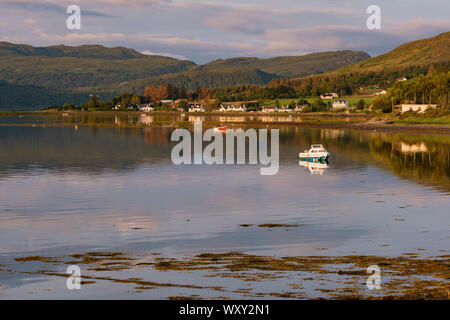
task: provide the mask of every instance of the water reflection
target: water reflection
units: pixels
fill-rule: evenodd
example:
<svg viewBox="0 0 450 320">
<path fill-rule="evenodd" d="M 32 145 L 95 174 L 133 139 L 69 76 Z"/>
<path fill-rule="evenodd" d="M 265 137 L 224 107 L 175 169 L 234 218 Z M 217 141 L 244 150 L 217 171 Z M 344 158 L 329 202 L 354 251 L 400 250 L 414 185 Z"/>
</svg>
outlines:
<svg viewBox="0 0 450 320">
<path fill-rule="evenodd" d="M 299 161 L 299 164 L 300 166 L 308 168 L 312 176 L 313 175 L 323 175 L 324 171 L 325 173 L 328 167 L 328 162 L 324 161 Z"/>
<path fill-rule="evenodd" d="M 280 172 L 272 177 L 259 176 L 259 166 L 217 165 L 174 166 L 170 160 L 172 127 L 125 128 L 121 127 L 62 127 L 0 126 L 0 252 L 31 252 L 43 250 L 63 250 L 68 247 L 150 250 L 176 254 L 218 250 L 222 251 L 237 250 L 283 254 L 317 254 L 317 248 L 327 248 L 326 254 L 348 254 L 356 250 L 361 254 L 385 252 L 396 254 L 424 247 L 430 255 L 448 246 L 448 227 L 441 221 L 448 221 L 450 181 L 450 137 L 445 135 L 398 134 L 345 130 L 306 128 L 278 125 L 280 132 Z M 330 163 L 299 163 L 298 153 L 307 145 L 322 143 L 332 155 Z M 302 226 L 289 231 L 258 228 L 261 223 L 286 223 Z M 135 120 L 156 121 L 154 117 L 137 115 Z M 243 229 L 242 224 L 255 226 Z"/>
</svg>

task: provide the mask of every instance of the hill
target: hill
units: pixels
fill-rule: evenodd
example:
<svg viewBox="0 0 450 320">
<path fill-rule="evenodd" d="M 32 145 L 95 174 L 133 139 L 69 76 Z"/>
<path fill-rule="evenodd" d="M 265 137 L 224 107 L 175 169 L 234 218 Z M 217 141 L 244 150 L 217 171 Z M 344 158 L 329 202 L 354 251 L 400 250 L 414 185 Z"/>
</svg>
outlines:
<svg viewBox="0 0 450 320">
<path fill-rule="evenodd" d="M 337 68 L 369 57 L 366 53 L 358 51 L 342 51 L 315 53 L 301 56 L 278 57 L 265 59 L 253 58 L 236 58 L 213 61 L 204 65 L 198 65 L 191 61 L 177 59 L 161 56 L 142 54 L 132 49 L 121 47 L 109 48 L 98 45 L 85 45 L 76 47 L 61 45 L 45 47 L 34 47 L 30 45 L 0 42 L 0 79 L 5 96 L 0 102 L 0 108 L 22 107 L 46 107 L 51 106 L 62 97 L 72 97 L 66 102 L 75 104 L 79 101 L 78 97 L 94 92 L 101 93 L 104 98 L 130 90 L 141 92 L 145 86 L 151 84 L 168 83 L 191 90 L 198 86 L 207 87 L 221 87 L 246 84 L 266 84 L 274 79 L 327 72 Z M 29 92 L 34 99 L 26 99 L 18 93 Z"/>
<path fill-rule="evenodd" d="M 229 67 L 246 67 L 259 69 L 267 73 L 276 75 L 285 78 L 289 78 L 300 77 L 312 74 L 318 74 L 337 69 L 337 68 L 351 64 L 370 58 L 366 52 L 345 50 L 346 51 L 337 51 L 313 53 L 301 56 L 284 56 L 264 59 L 254 58 L 240 58 L 222 59 L 216 60 L 202 66 L 201 70 L 208 70 Z"/>
<path fill-rule="evenodd" d="M 450 63 L 450 32 L 446 32 L 434 37 L 419 40 L 406 43 L 387 53 L 359 62 L 343 67 L 335 71 L 337 73 L 343 73 L 356 72 L 360 73 L 375 72 L 379 72 L 387 69 L 394 70 L 405 70 L 412 67 L 423 66 L 428 66 L 432 64 L 440 65 Z"/>
<path fill-rule="evenodd" d="M 109 48 L 99 45 L 84 45 L 75 47 L 71 46 L 60 45 L 44 47 L 34 47 L 30 45 L 22 44 L 14 44 L 6 42 L 0 42 L 0 56 L 31 56 L 60 57 L 69 57 L 103 59 L 124 59 L 143 58 L 147 56 L 130 48 L 120 47 Z"/>
<path fill-rule="evenodd" d="M 78 104 L 82 103 L 89 99 L 89 95 L 85 93 L 79 93 L 71 91 L 53 90 L 35 86 L 22 86 L 8 83 L 4 81 L 0 81 L 0 109 L 11 110 L 35 110 L 41 108 L 36 108 L 36 106 L 54 106 L 61 105 L 67 102 Z M 2 108 L 3 106 L 7 108 Z"/>
</svg>

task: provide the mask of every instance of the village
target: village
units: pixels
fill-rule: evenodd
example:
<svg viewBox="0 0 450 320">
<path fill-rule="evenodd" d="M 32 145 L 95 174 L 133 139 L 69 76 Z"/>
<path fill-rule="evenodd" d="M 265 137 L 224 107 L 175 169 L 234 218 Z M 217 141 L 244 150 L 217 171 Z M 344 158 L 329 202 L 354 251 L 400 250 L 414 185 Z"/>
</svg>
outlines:
<svg viewBox="0 0 450 320">
<path fill-rule="evenodd" d="M 211 101 L 207 101 L 208 107 L 203 103 L 195 101 L 189 101 L 186 99 L 168 100 L 162 100 L 157 104 L 148 103 L 128 106 L 127 110 L 133 111 L 148 112 L 165 111 L 198 113 L 209 112 L 216 112 L 239 113 L 247 112 L 252 113 L 285 113 L 290 114 L 316 111 L 311 108 L 311 104 L 304 100 L 302 104 L 296 103 L 292 100 L 286 104 L 277 105 L 276 103 L 259 105 L 259 103 L 250 102 L 251 106 L 250 108 L 246 102 L 224 102 L 217 105 L 217 107 L 211 106 Z M 336 93 L 325 93 L 320 95 L 319 101 L 325 106 L 326 111 L 337 112 L 345 112 L 347 113 L 365 110 L 370 110 L 370 106 L 366 106 L 366 101 L 371 99 L 361 99 L 351 105 L 347 99 L 342 98 Z M 436 109 L 438 104 L 426 104 L 412 103 L 408 102 L 392 106 L 393 112 L 397 114 L 412 112 L 423 113 L 428 109 Z M 114 106 L 114 110 L 123 110 L 122 106 L 119 104 Z M 374 94 L 379 95 L 386 94 L 386 90 L 382 90 Z"/>
</svg>

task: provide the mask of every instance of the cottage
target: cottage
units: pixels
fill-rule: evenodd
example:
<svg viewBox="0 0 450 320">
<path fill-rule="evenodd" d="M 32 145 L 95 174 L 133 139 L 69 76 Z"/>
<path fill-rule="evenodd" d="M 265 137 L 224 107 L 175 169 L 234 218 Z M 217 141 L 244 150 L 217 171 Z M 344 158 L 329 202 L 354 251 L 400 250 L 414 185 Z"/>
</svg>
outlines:
<svg viewBox="0 0 450 320">
<path fill-rule="evenodd" d="M 203 105 L 191 105 L 189 108 L 189 112 L 205 112 L 205 108 L 204 110 Z"/>
<path fill-rule="evenodd" d="M 387 93 L 387 91 L 386 90 L 382 90 L 377 92 L 376 91 L 375 95 L 383 95 Z"/>
<path fill-rule="evenodd" d="M 295 112 L 301 112 L 304 106 L 302 105 L 296 105 L 294 109 Z"/>
<path fill-rule="evenodd" d="M 334 102 L 333 100 L 332 107 L 333 109 L 346 108 L 348 107 L 348 102 L 345 100 L 335 100 Z"/>
<path fill-rule="evenodd" d="M 338 98 L 338 94 L 336 93 L 325 93 L 321 94 L 320 98 L 323 99 L 334 99 Z"/>
<path fill-rule="evenodd" d="M 278 112 L 284 112 L 289 113 L 293 112 L 293 109 L 290 109 L 289 106 L 281 106 L 278 110 Z"/>
<path fill-rule="evenodd" d="M 435 104 L 401 104 L 393 107 L 393 111 L 396 112 L 404 113 L 405 112 L 412 111 L 416 112 L 421 113 L 425 112 L 426 109 L 431 108 L 435 109 L 438 106 Z"/>
<path fill-rule="evenodd" d="M 263 106 L 262 108 L 262 112 L 267 113 L 276 112 L 278 111 L 278 107 L 276 106 Z"/>
<path fill-rule="evenodd" d="M 151 106 L 153 105 L 147 104 L 143 104 L 145 105 L 140 105 L 138 106 L 138 110 L 142 112 L 149 112 L 154 110 L 155 109 Z"/>
<path fill-rule="evenodd" d="M 246 104 L 242 105 L 228 104 L 224 103 L 220 105 L 220 107 L 219 111 L 223 112 L 228 111 L 239 112 L 243 112 L 247 111 L 247 109 L 245 105 Z"/>
</svg>

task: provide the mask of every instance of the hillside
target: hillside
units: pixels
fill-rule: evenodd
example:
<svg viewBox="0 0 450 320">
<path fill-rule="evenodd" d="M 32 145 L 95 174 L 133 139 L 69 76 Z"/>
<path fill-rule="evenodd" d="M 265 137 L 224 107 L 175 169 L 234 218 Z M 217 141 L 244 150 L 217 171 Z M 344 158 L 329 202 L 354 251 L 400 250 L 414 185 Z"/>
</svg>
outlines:
<svg viewBox="0 0 450 320">
<path fill-rule="evenodd" d="M 450 32 L 446 32 L 434 37 L 429 38 L 406 43 L 387 53 L 343 67 L 335 71 L 335 73 L 342 73 L 357 72 L 361 73 L 370 72 L 379 72 L 388 69 L 395 70 L 406 69 L 411 67 L 424 66 L 428 66 L 433 63 L 438 65 L 443 64 L 448 64 L 450 61 Z"/>
<path fill-rule="evenodd" d="M 89 95 L 85 93 L 79 93 L 71 91 L 50 90 L 45 88 L 34 86 L 22 86 L 8 83 L 4 81 L 0 81 L 0 111 L 1 109 L 10 110 L 37 110 L 36 106 L 52 106 L 61 105 L 67 102 L 78 104 L 82 103 L 89 99 Z M 1 108 L 3 106 L 8 108 Z"/>
<path fill-rule="evenodd" d="M 61 45 L 45 47 L 34 47 L 30 45 L 0 42 L 0 81 L 4 81 L 2 88 L 6 95 L 0 102 L 0 108 L 25 107 L 50 107 L 65 97 L 70 97 L 67 103 L 77 103 L 79 95 L 96 92 L 106 97 L 132 90 L 141 93 L 145 86 L 150 84 L 168 83 L 191 90 L 198 86 L 207 87 L 221 87 L 245 84 L 266 84 L 273 79 L 307 75 L 326 72 L 369 57 L 366 53 L 358 51 L 342 51 L 315 53 L 301 56 L 278 57 L 265 59 L 253 58 L 236 58 L 213 61 L 204 65 L 198 65 L 191 61 L 177 59 L 161 56 L 142 54 L 132 49 L 121 47 L 109 48 L 98 45 L 85 45 L 76 47 Z M 21 96 L 18 92 L 31 92 L 32 100 Z M 6 90 L 6 82 L 11 86 Z M 78 92 L 73 94 L 69 91 Z"/>
<path fill-rule="evenodd" d="M 31 56 L 60 57 L 69 57 L 103 59 L 124 59 L 143 58 L 147 56 L 132 49 L 121 47 L 108 48 L 100 45 L 83 45 L 78 47 L 61 45 L 45 47 L 34 47 L 30 45 L 22 44 L 14 44 L 6 42 L 0 42 L 0 56 Z"/>
<path fill-rule="evenodd" d="M 344 66 L 370 58 L 368 54 L 362 51 L 354 51 L 347 50 L 343 51 L 338 51 L 314 53 L 301 56 L 284 56 L 264 59 L 254 58 L 240 58 L 222 59 L 216 60 L 202 66 L 201 70 L 208 70 L 229 67 L 246 67 L 259 69 L 267 73 L 276 75 L 285 78 L 289 78 L 300 77 L 312 74 L 318 74 L 337 69 L 338 68 Z"/>
<path fill-rule="evenodd" d="M 117 93 L 132 92 L 140 94 L 144 94 L 145 86 L 155 84 L 166 83 L 170 83 L 175 86 L 180 87 L 184 87 L 191 90 L 199 86 L 211 88 L 214 87 L 226 87 L 231 83 L 235 85 L 242 84 L 258 84 L 262 85 L 267 84 L 269 81 L 280 77 L 273 74 L 269 74 L 258 69 L 245 67 L 229 67 L 227 68 L 221 68 L 206 70 L 208 71 L 196 69 L 190 71 L 167 74 L 159 76 L 147 78 L 105 86 L 89 87 L 78 88 L 74 90 L 81 93 L 84 92 L 95 93 L 111 97 Z"/>
</svg>

